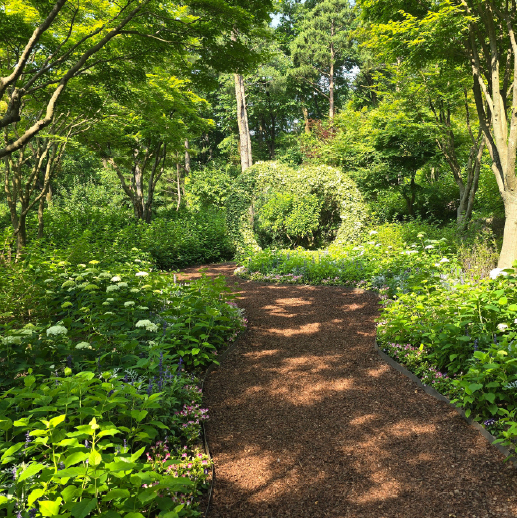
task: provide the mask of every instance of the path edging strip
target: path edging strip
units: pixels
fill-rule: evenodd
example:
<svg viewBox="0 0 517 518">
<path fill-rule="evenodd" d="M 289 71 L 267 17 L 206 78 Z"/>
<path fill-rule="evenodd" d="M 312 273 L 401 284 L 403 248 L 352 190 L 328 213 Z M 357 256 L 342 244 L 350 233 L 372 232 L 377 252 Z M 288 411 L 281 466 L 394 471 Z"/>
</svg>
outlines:
<svg viewBox="0 0 517 518">
<path fill-rule="evenodd" d="M 226 358 L 236 347 L 247 330 L 244 330 L 239 334 L 235 340 L 217 359 L 218 363 L 212 363 L 207 369 L 201 382 L 201 389 L 204 394 L 204 386 L 207 379 L 211 372 L 216 368 L 220 367 L 222 363 Z M 212 469 L 211 467 L 212 474 L 210 487 L 208 491 L 208 496 L 207 507 L 202 517 L 207 518 L 210 508 L 215 481 L 215 464 L 210 453 L 204 421 L 200 422 L 202 426 L 203 440 L 205 453 L 212 461 Z"/>
<path fill-rule="evenodd" d="M 452 408 L 471 426 L 475 428 L 490 444 L 496 448 L 517 467 L 517 460 L 512 452 L 503 445 L 494 443 L 497 438 L 491 434 L 482 426 L 471 418 L 467 417 L 463 409 L 455 405 L 446 397 L 435 389 L 427 385 L 423 384 L 421 380 L 415 375 L 380 349 L 376 340 L 374 343 L 374 348 L 381 358 L 393 368 L 410 379 L 429 395 L 448 404 Z"/>
</svg>

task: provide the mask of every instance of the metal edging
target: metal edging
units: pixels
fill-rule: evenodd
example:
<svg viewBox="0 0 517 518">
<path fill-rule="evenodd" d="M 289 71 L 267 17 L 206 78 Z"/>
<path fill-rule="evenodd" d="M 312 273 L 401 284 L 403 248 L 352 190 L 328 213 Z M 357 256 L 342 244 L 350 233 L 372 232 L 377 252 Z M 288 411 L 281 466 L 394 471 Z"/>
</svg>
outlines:
<svg viewBox="0 0 517 518">
<path fill-rule="evenodd" d="M 429 395 L 448 404 L 452 408 L 471 426 L 477 430 L 490 444 L 496 448 L 517 467 L 517 459 L 514 454 L 507 448 L 500 444 L 493 444 L 498 439 L 490 433 L 482 426 L 472 418 L 467 417 L 463 409 L 455 405 L 446 397 L 435 389 L 427 385 L 423 384 L 419 378 L 408 370 L 401 364 L 397 362 L 383 351 L 380 348 L 375 339 L 374 344 L 375 350 L 383 360 L 396 370 L 410 379 L 425 392 Z"/>
<path fill-rule="evenodd" d="M 237 337 L 233 343 L 217 358 L 218 364 L 212 363 L 207 369 L 201 382 L 201 389 L 204 394 L 204 385 L 210 373 L 216 368 L 220 367 L 222 363 L 226 358 L 236 347 L 245 333 L 247 332 L 244 329 Z M 207 518 L 210 508 L 215 481 L 215 464 L 210 454 L 204 420 L 201 424 L 202 425 L 203 439 L 205 453 L 212 460 L 211 475 L 212 475 L 211 480 L 210 487 L 208 491 L 208 498 L 205 512 L 202 517 Z"/>
</svg>

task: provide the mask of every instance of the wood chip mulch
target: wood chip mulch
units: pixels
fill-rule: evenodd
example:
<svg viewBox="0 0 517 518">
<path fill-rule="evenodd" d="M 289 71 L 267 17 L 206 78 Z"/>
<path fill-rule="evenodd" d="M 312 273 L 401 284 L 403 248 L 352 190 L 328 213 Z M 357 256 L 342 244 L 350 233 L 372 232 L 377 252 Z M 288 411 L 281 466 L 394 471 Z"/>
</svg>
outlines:
<svg viewBox="0 0 517 518">
<path fill-rule="evenodd" d="M 242 280 L 232 276 L 235 264 L 209 266 L 208 275 L 223 274 L 239 294 L 238 304 L 246 309 L 250 328 L 223 363 L 210 374 L 205 385 L 205 399 L 211 415 L 206 427 L 211 453 L 215 462 L 216 478 L 209 518 L 345 518 L 517 518 L 517 469 L 510 463 L 504 463 L 503 456 L 446 404 L 427 395 L 408 379 L 384 363 L 373 349 L 378 304 L 375 295 L 360 290 L 326 286 L 270 285 Z M 195 268 L 184 272 L 190 277 L 195 275 Z"/>
</svg>

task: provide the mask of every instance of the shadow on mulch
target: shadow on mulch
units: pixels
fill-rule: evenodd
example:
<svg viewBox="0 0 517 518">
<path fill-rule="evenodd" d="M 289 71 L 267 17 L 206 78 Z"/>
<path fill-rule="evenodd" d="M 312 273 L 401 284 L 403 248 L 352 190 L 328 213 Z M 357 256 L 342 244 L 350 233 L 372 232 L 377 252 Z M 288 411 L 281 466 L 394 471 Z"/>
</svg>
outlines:
<svg viewBox="0 0 517 518">
<path fill-rule="evenodd" d="M 373 349 L 378 304 L 375 295 L 358 290 L 330 287 L 267 285 L 231 278 L 227 280 L 240 291 L 238 304 L 246 309 L 250 328 L 221 366 L 209 375 L 204 393 L 211 415 L 206 427 L 210 449 L 217 469 L 210 518 L 352 517 L 357 518 L 512 518 L 517 517 L 517 477 L 512 465 L 503 463 L 503 456 L 446 404 L 427 395 L 412 382 L 382 361 Z M 235 265 L 210 266 L 208 275 L 231 275 Z"/>
</svg>

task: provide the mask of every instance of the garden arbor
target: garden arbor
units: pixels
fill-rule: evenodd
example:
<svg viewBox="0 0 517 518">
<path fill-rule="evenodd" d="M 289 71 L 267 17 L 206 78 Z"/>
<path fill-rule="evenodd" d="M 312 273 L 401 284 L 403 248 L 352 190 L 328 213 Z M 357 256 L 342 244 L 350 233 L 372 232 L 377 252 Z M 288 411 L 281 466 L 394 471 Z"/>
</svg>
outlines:
<svg viewBox="0 0 517 518">
<path fill-rule="evenodd" d="M 366 223 L 367 211 L 361 194 L 352 180 L 340 170 L 326 165 L 306 166 L 296 169 L 277 162 L 258 162 L 241 174 L 232 187 L 227 206 L 228 227 L 234 237 L 239 253 L 260 248 L 258 241 L 263 227 L 271 229 L 278 239 L 287 238 L 286 242 L 294 247 L 301 243 L 295 239 L 304 238 L 310 239 L 315 247 L 320 242 L 314 239 L 320 239 L 322 243 L 334 240 L 340 244 L 357 238 Z M 301 199 L 304 203 L 295 203 Z M 316 230 L 321 233 L 316 237 Z"/>
</svg>

